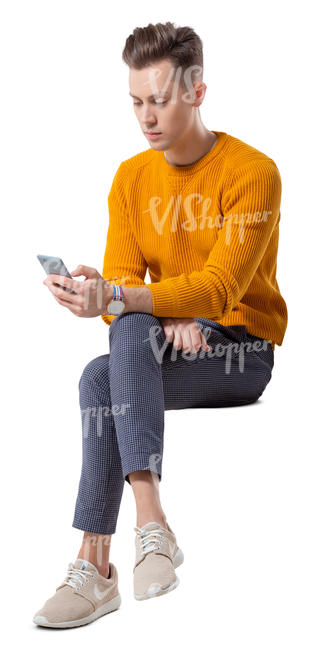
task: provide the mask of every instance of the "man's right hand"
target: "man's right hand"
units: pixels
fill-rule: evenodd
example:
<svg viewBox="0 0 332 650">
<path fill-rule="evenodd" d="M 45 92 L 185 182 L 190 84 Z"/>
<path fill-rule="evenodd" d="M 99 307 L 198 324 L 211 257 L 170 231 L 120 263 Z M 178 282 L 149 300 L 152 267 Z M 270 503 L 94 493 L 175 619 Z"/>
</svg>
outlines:
<svg viewBox="0 0 332 650">
<path fill-rule="evenodd" d="M 205 351 L 209 351 L 210 347 L 207 343 L 205 338 L 197 322 L 192 318 L 184 318 L 158 317 L 163 327 L 167 342 L 173 342 L 173 346 L 177 349 L 183 349 L 185 353 L 189 352 L 193 353 L 198 351 L 201 347 Z"/>
</svg>

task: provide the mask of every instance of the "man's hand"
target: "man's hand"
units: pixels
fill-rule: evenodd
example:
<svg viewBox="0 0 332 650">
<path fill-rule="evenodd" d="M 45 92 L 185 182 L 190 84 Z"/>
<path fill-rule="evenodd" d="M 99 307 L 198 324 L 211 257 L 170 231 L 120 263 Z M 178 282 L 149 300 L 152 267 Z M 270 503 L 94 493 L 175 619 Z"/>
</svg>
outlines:
<svg viewBox="0 0 332 650">
<path fill-rule="evenodd" d="M 88 266 L 80 265 L 70 274 L 73 276 L 85 276 L 86 278 L 83 282 L 73 280 L 65 276 L 54 274 L 48 274 L 46 279 L 43 282 L 49 289 L 58 303 L 66 307 L 76 316 L 89 318 L 98 316 L 107 312 L 107 305 L 112 297 L 112 287 L 103 278 L 96 269 Z M 70 293 L 60 286 L 70 288 L 74 293 Z"/>
<path fill-rule="evenodd" d="M 192 318 L 182 318 L 160 317 L 159 319 L 162 323 L 167 342 L 173 341 L 173 346 L 177 349 L 183 348 L 184 352 L 196 353 L 201 347 L 204 351 L 209 351 L 210 347 L 207 343 L 205 338 L 197 322 Z"/>
</svg>

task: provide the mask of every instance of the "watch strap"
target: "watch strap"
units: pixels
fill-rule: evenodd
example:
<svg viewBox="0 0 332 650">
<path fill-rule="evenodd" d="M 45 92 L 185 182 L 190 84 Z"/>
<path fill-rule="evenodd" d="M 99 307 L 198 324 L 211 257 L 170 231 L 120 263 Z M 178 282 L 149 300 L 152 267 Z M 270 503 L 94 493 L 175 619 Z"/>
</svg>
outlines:
<svg viewBox="0 0 332 650">
<path fill-rule="evenodd" d="M 124 300 L 124 295 L 123 290 L 121 285 L 114 285 L 114 284 L 112 285 L 113 289 L 113 300 Z"/>
</svg>

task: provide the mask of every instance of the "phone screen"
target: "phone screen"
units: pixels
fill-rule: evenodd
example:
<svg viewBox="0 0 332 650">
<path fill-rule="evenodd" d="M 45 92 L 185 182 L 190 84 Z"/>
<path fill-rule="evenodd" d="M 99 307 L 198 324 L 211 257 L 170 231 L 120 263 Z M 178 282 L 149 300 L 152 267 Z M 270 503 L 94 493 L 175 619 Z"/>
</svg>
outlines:
<svg viewBox="0 0 332 650">
<path fill-rule="evenodd" d="M 69 278 L 73 279 L 67 268 L 64 263 L 60 257 L 49 256 L 45 255 L 36 255 L 39 261 L 43 267 L 47 275 L 50 274 L 62 275 Z M 58 283 L 53 283 L 57 286 L 61 286 L 65 290 L 72 293 L 75 293 L 75 291 Z"/>
</svg>

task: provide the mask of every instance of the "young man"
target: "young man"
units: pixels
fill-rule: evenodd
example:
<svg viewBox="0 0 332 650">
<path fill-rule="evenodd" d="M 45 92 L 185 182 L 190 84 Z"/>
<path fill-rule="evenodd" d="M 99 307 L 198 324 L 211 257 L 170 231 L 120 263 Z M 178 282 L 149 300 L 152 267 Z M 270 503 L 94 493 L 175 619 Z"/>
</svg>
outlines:
<svg viewBox="0 0 332 650">
<path fill-rule="evenodd" d="M 45 282 L 57 301 L 80 317 L 100 316 L 109 327 L 109 352 L 87 363 L 79 383 L 83 436 L 83 465 L 72 526 L 85 532 L 75 563 L 69 565 L 67 577 L 32 620 L 39 625 L 61 627 L 82 625 L 120 606 L 116 565 L 109 562 L 110 541 L 116 525 L 125 480 L 132 487 L 137 507 L 134 595 L 139 600 L 167 593 L 178 585 L 175 569 L 184 559 L 159 499 L 165 409 L 245 405 L 258 400 L 271 378 L 275 346 L 282 344 L 287 324 L 287 307 L 278 287 L 276 272 L 280 214 L 281 178 L 275 162 L 267 155 L 225 132 L 206 129 L 199 112 L 207 89 L 202 77 L 203 66 L 202 41 L 191 28 L 165 23 L 135 29 L 126 42 L 122 57 L 129 67 L 129 89 L 138 123 L 150 147 L 119 164 L 109 195 L 109 224 L 102 277 L 97 270 L 81 265 L 71 275 L 87 277 L 84 283 L 50 274 Z M 70 295 L 53 283 L 58 282 L 76 291 Z M 144 283 L 148 268 L 152 283 Z"/>
</svg>

